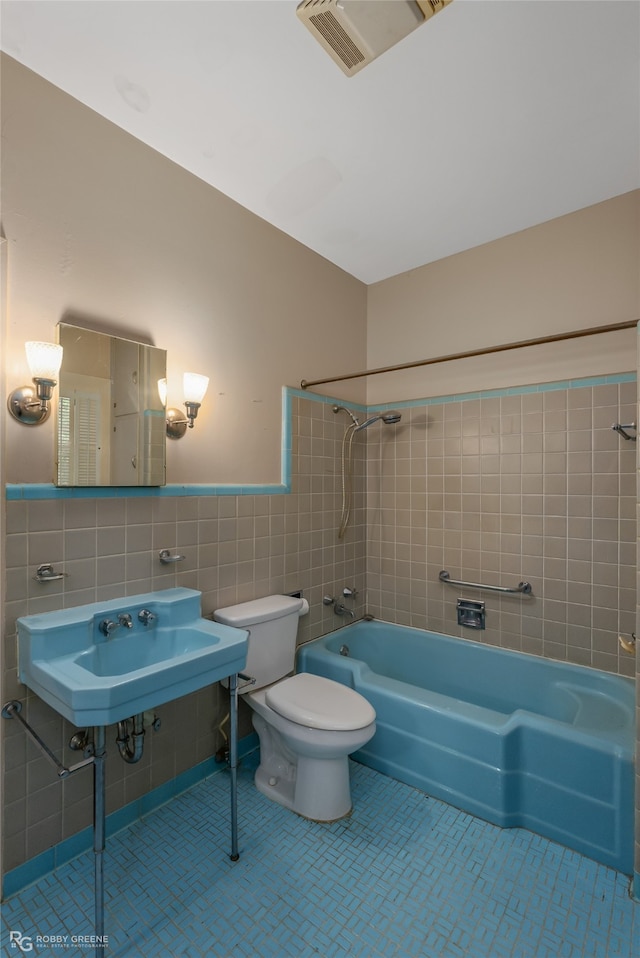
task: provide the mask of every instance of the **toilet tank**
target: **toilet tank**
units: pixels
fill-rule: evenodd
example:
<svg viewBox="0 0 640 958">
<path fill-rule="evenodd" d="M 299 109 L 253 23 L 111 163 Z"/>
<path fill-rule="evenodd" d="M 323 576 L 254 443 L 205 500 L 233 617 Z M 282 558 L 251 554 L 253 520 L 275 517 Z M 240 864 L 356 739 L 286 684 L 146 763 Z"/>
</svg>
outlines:
<svg viewBox="0 0 640 958">
<path fill-rule="evenodd" d="M 294 671 L 298 618 L 309 611 L 307 600 L 283 595 L 272 595 L 214 611 L 214 620 L 223 624 L 249 631 L 247 659 L 245 673 L 255 679 L 255 684 L 243 687 L 240 691 L 252 691 L 274 683 Z"/>
</svg>

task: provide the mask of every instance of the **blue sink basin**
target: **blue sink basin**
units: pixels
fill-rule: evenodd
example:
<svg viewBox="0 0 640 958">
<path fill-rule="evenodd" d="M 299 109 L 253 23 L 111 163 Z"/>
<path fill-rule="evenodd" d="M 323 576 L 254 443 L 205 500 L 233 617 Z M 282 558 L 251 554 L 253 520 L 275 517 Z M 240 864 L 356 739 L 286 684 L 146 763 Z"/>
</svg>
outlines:
<svg viewBox="0 0 640 958">
<path fill-rule="evenodd" d="M 101 642 L 79 653 L 75 658 L 75 663 L 92 675 L 102 677 L 121 676 L 166 663 L 171 660 L 215 649 L 219 645 L 218 638 L 208 629 L 200 629 L 196 626 L 186 626 L 178 629 L 151 629 L 135 638 L 127 636 L 112 639 L 107 642 Z"/>
<path fill-rule="evenodd" d="M 18 678 L 60 714 L 78 727 L 109 725 L 207 686 L 242 670 L 246 663 L 248 633 L 201 617 L 201 593 L 191 589 L 176 588 L 52 612 L 18 618 Z"/>
</svg>

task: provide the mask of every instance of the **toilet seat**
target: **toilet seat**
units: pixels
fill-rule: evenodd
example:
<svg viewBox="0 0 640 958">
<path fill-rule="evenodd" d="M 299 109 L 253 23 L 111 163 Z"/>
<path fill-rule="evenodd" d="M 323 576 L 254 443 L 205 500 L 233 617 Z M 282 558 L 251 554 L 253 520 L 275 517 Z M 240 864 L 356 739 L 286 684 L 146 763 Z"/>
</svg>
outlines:
<svg viewBox="0 0 640 958">
<path fill-rule="evenodd" d="M 303 726 L 330 731 L 343 731 L 364 728 L 375 721 L 375 711 L 368 701 L 357 692 L 332 680 L 309 673 L 299 673 L 273 685 L 267 689 L 265 699 L 267 705 L 284 718 Z"/>
</svg>

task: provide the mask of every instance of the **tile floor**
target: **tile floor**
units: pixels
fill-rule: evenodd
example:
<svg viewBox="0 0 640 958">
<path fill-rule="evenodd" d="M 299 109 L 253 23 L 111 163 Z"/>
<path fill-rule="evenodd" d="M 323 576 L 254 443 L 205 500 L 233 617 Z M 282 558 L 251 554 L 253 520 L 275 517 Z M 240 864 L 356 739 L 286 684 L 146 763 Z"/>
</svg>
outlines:
<svg viewBox="0 0 640 958">
<path fill-rule="evenodd" d="M 630 958 L 640 955 L 640 906 L 628 897 L 628 878 L 547 840 L 520 829 L 501 830 L 363 766 L 351 764 L 355 811 L 350 818 L 328 826 L 306 822 L 265 799 L 253 788 L 251 755 L 239 771 L 239 809 L 240 861 L 229 860 L 228 772 L 217 773 L 107 840 L 105 861 L 107 957 L 137 958 L 401 958 Z M 86 853 L 7 901 L 3 906 L 2 955 L 21 955 L 9 932 L 18 932 L 30 954 L 70 958 L 94 955 L 94 946 L 70 944 L 71 936 L 93 935 L 93 854 Z M 65 944 L 41 944 L 37 936 L 70 936 Z"/>
</svg>

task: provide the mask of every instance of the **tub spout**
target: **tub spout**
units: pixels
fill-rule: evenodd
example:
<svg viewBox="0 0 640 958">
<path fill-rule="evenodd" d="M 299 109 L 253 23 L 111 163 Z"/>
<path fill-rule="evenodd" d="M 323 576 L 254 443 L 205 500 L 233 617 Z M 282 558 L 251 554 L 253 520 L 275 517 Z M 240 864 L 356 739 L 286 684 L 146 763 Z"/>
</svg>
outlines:
<svg viewBox="0 0 640 958">
<path fill-rule="evenodd" d="M 336 615 L 343 616 L 347 615 L 354 619 L 355 619 L 355 613 L 353 610 L 349 609 L 342 603 L 336 603 L 334 606 L 334 611 Z"/>
</svg>

